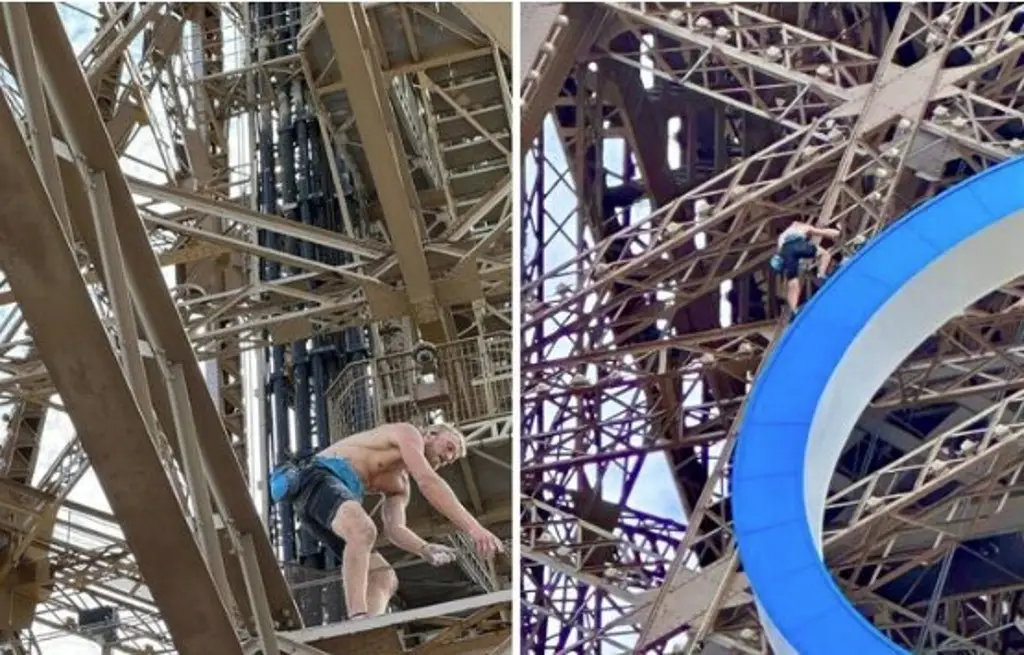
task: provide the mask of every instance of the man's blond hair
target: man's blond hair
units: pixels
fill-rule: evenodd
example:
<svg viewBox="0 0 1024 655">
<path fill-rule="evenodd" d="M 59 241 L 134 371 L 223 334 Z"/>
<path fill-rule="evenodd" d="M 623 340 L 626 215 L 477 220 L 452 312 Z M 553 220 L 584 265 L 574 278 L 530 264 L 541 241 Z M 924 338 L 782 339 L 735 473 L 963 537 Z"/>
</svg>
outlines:
<svg viewBox="0 0 1024 655">
<path fill-rule="evenodd" d="M 465 456 L 467 448 L 465 435 L 457 428 L 449 424 L 441 422 L 429 425 L 424 430 L 424 434 L 428 435 L 433 434 L 447 434 L 455 441 L 456 447 L 455 459 L 459 459 Z"/>
</svg>

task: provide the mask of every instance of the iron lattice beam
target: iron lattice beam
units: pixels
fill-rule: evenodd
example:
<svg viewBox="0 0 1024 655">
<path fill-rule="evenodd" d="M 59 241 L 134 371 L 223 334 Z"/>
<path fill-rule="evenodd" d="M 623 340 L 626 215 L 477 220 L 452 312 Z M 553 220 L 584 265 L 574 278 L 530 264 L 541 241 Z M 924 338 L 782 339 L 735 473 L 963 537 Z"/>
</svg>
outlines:
<svg viewBox="0 0 1024 655">
<path fill-rule="evenodd" d="M 534 116 L 526 147 L 522 197 L 524 398 L 522 402 L 524 647 L 534 653 L 563 652 L 600 643 L 605 653 L 664 648 L 671 636 L 689 630 L 688 653 L 710 638 L 751 653 L 765 648 L 732 544 L 728 503 L 728 461 L 745 395 L 778 330 L 779 294 L 766 265 L 779 230 L 791 220 L 807 220 L 842 230 L 836 252 L 845 256 L 909 208 L 972 174 L 1019 152 L 1021 27 L 1016 10 L 990 5 L 950 6 L 904 5 L 899 16 L 884 17 L 877 7 L 747 5 L 695 6 L 605 3 L 584 8 L 610 14 L 595 31 L 568 8 L 536 19 L 540 32 L 523 36 L 538 51 L 523 85 L 524 119 Z M 917 471 L 928 490 L 939 481 L 961 485 L 961 492 L 926 510 L 914 505 L 923 487 L 880 496 L 864 490 L 894 476 L 890 467 L 835 478 L 835 504 L 850 495 L 870 510 L 871 521 L 839 525 L 830 556 L 840 575 L 856 581 L 865 568 L 885 564 L 882 544 L 903 549 L 893 566 L 938 562 L 963 540 L 1015 527 L 1007 508 L 1018 492 L 1010 481 L 993 487 L 978 479 L 1013 481 L 1017 465 L 1012 436 L 983 449 L 951 454 L 948 446 L 966 437 L 950 428 L 907 438 L 899 476 Z M 871 405 L 877 432 L 906 413 L 955 404 L 996 408 L 1024 382 L 1019 363 L 1019 281 L 982 299 L 924 343 L 887 381 Z M 876 594 L 882 583 L 850 588 L 865 603 L 887 609 L 879 625 L 894 634 L 927 626 L 933 639 L 988 649 L 992 644 L 971 622 L 936 627 L 934 606 L 901 607 Z M 661 452 L 667 458 L 688 524 L 649 517 L 661 530 L 654 539 L 633 521 L 645 467 Z M 571 36 L 578 56 L 560 60 L 558 43 Z M 936 601 L 965 608 L 975 598 Z M 936 545 L 935 530 L 955 537 Z"/>
</svg>

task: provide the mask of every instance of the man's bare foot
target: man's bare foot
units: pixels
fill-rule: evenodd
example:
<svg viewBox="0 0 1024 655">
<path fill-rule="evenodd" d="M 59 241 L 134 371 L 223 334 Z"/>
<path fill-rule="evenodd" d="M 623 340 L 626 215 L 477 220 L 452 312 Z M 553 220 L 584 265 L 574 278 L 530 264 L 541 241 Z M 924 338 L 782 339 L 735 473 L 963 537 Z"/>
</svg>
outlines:
<svg viewBox="0 0 1024 655">
<path fill-rule="evenodd" d="M 359 612 L 349 616 L 349 621 L 355 621 L 364 620 L 370 618 L 366 612 Z"/>
</svg>

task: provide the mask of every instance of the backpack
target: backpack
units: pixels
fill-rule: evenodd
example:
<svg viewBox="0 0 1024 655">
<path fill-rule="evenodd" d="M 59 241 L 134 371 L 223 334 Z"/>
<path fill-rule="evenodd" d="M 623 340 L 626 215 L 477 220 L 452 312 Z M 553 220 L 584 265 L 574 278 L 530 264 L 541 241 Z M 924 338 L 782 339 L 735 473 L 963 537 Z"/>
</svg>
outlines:
<svg viewBox="0 0 1024 655">
<path fill-rule="evenodd" d="M 294 462 L 287 461 L 276 466 L 270 474 L 268 486 L 271 500 L 275 503 L 288 502 L 293 502 L 299 493 L 300 469 Z"/>
</svg>

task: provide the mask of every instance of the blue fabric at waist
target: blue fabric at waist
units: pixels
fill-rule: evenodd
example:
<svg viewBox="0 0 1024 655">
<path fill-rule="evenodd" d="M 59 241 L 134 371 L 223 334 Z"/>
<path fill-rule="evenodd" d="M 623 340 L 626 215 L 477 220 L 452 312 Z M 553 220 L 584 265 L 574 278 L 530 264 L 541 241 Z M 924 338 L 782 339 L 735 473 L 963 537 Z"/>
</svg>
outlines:
<svg viewBox="0 0 1024 655">
<path fill-rule="evenodd" d="M 319 456 L 314 456 L 314 462 L 321 467 L 327 470 L 346 486 L 351 492 L 361 498 L 364 496 L 364 485 L 358 474 L 347 459 L 343 458 Z"/>
</svg>

